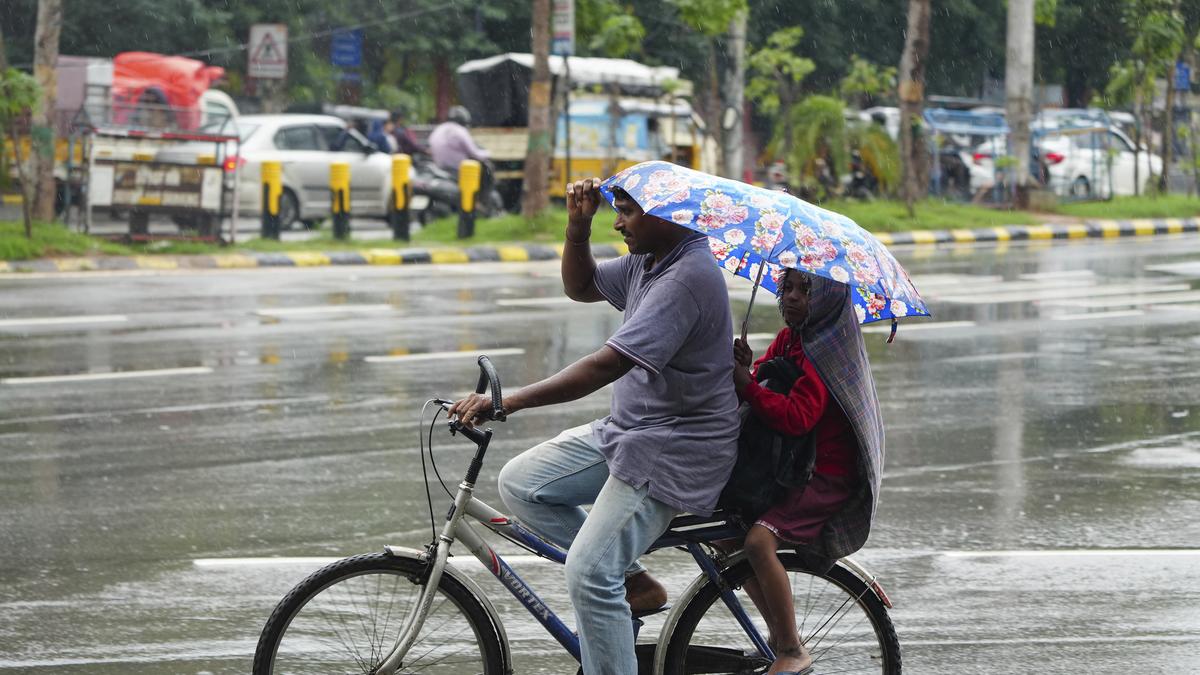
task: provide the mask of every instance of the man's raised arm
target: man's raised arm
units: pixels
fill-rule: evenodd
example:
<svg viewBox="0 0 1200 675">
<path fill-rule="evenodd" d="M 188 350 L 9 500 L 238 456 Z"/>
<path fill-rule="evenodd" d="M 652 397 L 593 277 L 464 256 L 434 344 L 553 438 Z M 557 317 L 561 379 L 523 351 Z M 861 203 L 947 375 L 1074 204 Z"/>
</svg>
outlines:
<svg viewBox="0 0 1200 675">
<path fill-rule="evenodd" d="M 599 192 L 600 179 L 592 178 L 568 184 L 566 198 L 568 213 L 568 223 L 565 234 L 565 241 L 561 264 L 561 273 L 566 295 L 574 300 L 582 302 L 597 302 L 605 299 L 594 283 L 596 263 L 591 251 L 590 240 L 592 220 L 603 198 Z"/>
</svg>

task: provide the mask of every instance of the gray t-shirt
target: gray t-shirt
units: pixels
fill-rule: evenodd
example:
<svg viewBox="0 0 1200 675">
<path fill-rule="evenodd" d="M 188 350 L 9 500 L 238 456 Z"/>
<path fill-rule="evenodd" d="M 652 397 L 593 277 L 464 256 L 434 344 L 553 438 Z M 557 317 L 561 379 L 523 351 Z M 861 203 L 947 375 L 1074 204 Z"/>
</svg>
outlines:
<svg viewBox="0 0 1200 675">
<path fill-rule="evenodd" d="M 732 324 L 727 287 L 702 234 L 686 239 L 654 268 L 646 270 L 653 257 L 647 254 L 629 255 L 599 263 L 594 278 L 597 289 L 615 307 L 625 313 L 622 325 L 606 343 L 637 365 L 614 384 L 610 416 L 593 423 L 593 434 L 608 463 L 609 473 L 636 488 L 649 483 L 649 496 L 683 511 L 705 515 L 711 512 L 735 462 L 739 429 L 738 404 L 732 381 Z"/>
</svg>

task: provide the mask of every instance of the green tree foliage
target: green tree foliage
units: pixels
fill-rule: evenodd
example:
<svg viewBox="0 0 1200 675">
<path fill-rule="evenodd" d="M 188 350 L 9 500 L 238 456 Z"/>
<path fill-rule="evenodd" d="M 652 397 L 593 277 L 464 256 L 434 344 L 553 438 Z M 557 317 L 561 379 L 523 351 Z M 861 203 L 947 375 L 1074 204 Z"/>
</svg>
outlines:
<svg viewBox="0 0 1200 675">
<path fill-rule="evenodd" d="M 679 12 L 680 16 L 685 23 L 706 37 L 716 37 L 725 33 L 728 29 L 730 21 L 740 12 L 745 11 L 748 7 L 748 0 L 671 0 Z"/>
<path fill-rule="evenodd" d="M 1057 17 L 1057 0 L 1035 0 L 1034 13 L 1035 11 L 1035 24 L 1039 26 L 1050 27 L 1054 27 Z"/>
<path fill-rule="evenodd" d="M 769 36 L 764 46 L 752 52 L 747 60 L 747 67 L 750 75 L 745 94 L 758 104 L 758 110 L 763 114 L 773 118 L 778 116 L 781 109 L 786 111 L 798 97 L 799 85 L 816 67 L 812 60 L 798 55 L 795 50 L 804 34 L 804 29 L 798 25 L 775 32 Z"/>
<path fill-rule="evenodd" d="M 1064 87 L 1067 106 L 1080 107 L 1088 105 L 1094 94 L 1104 89 L 1109 79 L 1109 68 L 1125 54 L 1132 41 L 1128 27 L 1122 19 L 1128 0 L 1057 0 L 1053 25 L 1039 25 L 1036 37 L 1036 78 L 1038 82 L 1061 83 Z"/>
<path fill-rule="evenodd" d="M 330 33 L 336 28 L 361 26 L 365 32 L 363 79 L 364 104 L 381 107 L 407 106 L 418 121 L 432 118 L 437 88 L 451 92 L 453 69 L 464 60 L 510 51 L 529 52 L 531 5 L 527 0 L 175 0 L 122 0 L 114 3 L 68 0 L 60 48 L 63 54 L 109 56 L 129 49 L 191 54 L 229 70 L 227 90 L 242 94 L 249 26 L 258 22 L 285 22 L 290 28 L 289 98 L 293 102 L 318 103 L 336 98 L 339 70 L 329 63 Z M 748 96 L 755 101 L 757 130 L 779 149 L 801 134 L 789 109 L 808 95 L 832 92 L 865 106 L 880 99 L 879 78 L 887 79 L 903 48 L 907 4 L 893 0 L 667 0 L 577 0 L 577 48 L 580 55 L 629 56 L 651 64 L 676 66 L 703 93 L 722 69 L 722 37 L 734 13 L 749 8 Z M 1200 0 L 1037 0 L 1037 82 L 1064 84 L 1068 105 L 1085 105 L 1100 91 L 1110 106 L 1135 105 L 1135 90 L 1148 91 L 1154 76 L 1162 77 L 1183 46 L 1193 43 L 1200 28 Z M 927 93 L 979 97 L 987 80 L 1003 80 L 1007 0 L 937 0 L 933 6 L 931 47 L 926 75 Z M 31 60 L 37 0 L 0 1 L 0 22 L 10 62 L 25 67 Z M 797 26 L 805 26 L 789 47 L 777 42 Z M 1182 17 L 1184 37 L 1180 44 L 1171 17 Z M 775 121 L 787 128 L 781 138 Z"/>
<path fill-rule="evenodd" d="M 1110 80 L 1104 91 L 1103 102 L 1109 107 L 1124 105 L 1149 106 L 1155 93 L 1155 79 L 1166 75 L 1183 45 L 1184 35 L 1184 26 L 1182 18 L 1174 9 L 1170 0 L 1134 0 L 1127 5 L 1126 21 L 1134 38 L 1129 57 L 1110 66 Z"/>
<path fill-rule="evenodd" d="M 1138 175 L 1141 163 L 1137 158 L 1142 149 L 1141 129 L 1149 127 L 1148 119 L 1156 92 L 1156 80 L 1161 77 L 1168 77 L 1184 42 L 1185 23 L 1173 0 L 1131 0 L 1126 7 L 1125 18 L 1134 37 L 1129 57 L 1113 65 L 1110 70 L 1111 78 L 1101 102 L 1107 107 L 1132 104 L 1139 123 L 1135 139 L 1135 195 L 1146 177 Z"/>
<path fill-rule="evenodd" d="M 844 105 L 840 99 L 816 94 L 793 106 L 788 113 L 791 129 L 791 148 L 786 160 L 791 181 L 805 190 L 814 193 L 819 197 L 826 197 L 836 183 L 837 173 L 848 165 L 848 147 L 844 114 Z"/>
<path fill-rule="evenodd" d="M 251 23 L 286 22 L 293 37 L 289 81 L 293 97 L 314 101 L 334 94 L 338 71 L 328 64 L 329 31 L 344 26 L 363 26 L 366 31 L 365 93 L 377 85 L 390 85 L 414 95 L 422 108 L 430 108 L 436 60 L 443 59 L 451 70 L 463 60 L 508 51 L 529 51 L 530 3 L 526 0 L 259 0 L 122 0 L 112 3 L 73 0 L 67 3 L 61 50 L 63 54 L 105 56 L 131 50 L 188 53 L 230 69 L 232 85 L 244 81 L 245 57 L 243 46 Z M 682 76 L 702 84 L 707 76 L 708 36 L 721 36 L 736 9 L 750 7 L 749 45 L 763 45 L 774 32 L 796 25 L 808 26 L 808 35 L 796 52 L 816 66 L 803 85 L 809 92 L 834 91 L 853 69 L 852 53 L 873 64 L 894 64 L 903 47 L 905 4 L 891 0 L 814 0 L 803 2 L 766 0 L 577 0 L 578 50 L 583 55 L 632 55 L 647 62 L 681 67 Z M 1142 0 L 1038 0 L 1038 81 L 1065 84 L 1070 105 L 1084 105 L 1107 84 L 1111 65 L 1130 58 L 1137 25 L 1125 19 L 1126 9 Z M 927 92 L 977 97 L 984 77 L 1003 79 L 1006 0 L 938 0 L 934 9 Z M 30 63 L 37 0 L 4 0 L 0 5 L 0 28 L 8 37 L 9 62 L 21 66 Z M 1195 0 L 1179 0 L 1180 10 L 1186 15 Z"/>
<path fill-rule="evenodd" d="M 26 237 L 32 239 L 32 223 L 30 210 L 32 201 L 32 176 L 26 176 L 21 149 L 16 127 L 19 120 L 25 117 L 41 98 L 41 91 L 35 78 L 13 68 L 7 68 L 0 72 L 0 155 L 7 140 L 11 145 L 23 193 L 23 212 Z"/>
<path fill-rule="evenodd" d="M 890 95 L 896 89 L 896 80 L 897 68 L 893 66 L 880 66 L 864 59 L 855 54 L 851 56 L 850 70 L 842 80 L 839 88 L 842 96 L 846 101 L 862 108 L 870 107 L 880 98 Z"/>
<path fill-rule="evenodd" d="M 614 58 L 636 57 L 641 54 L 646 31 L 640 20 L 626 9 L 611 13 L 602 20 L 588 43 L 588 49 L 592 54 Z"/>
</svg>

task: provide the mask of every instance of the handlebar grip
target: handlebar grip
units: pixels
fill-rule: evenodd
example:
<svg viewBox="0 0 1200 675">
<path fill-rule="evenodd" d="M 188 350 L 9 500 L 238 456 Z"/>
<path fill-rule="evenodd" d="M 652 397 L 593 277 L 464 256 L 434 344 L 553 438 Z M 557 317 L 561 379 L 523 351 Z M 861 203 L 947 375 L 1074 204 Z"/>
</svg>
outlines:
<svg viewBox="0 0 1200 675">
<path fill-rule="evenodd" d="M 483 394 L 486 388 L 490 388 L 492 403 L 492 419 L 499 421 L 504 421 L 506 417 L 502 407 L 502 393 L 499 378 L 495 368 L 486 355 L 480 355 L 477 361 L 481 371 L 475 393 Z"/>
</svg>

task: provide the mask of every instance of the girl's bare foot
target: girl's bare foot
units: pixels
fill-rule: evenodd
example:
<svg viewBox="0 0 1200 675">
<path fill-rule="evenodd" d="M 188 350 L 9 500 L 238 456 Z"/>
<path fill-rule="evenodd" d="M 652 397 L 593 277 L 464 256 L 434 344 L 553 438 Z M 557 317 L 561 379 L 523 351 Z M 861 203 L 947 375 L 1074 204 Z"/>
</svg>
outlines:
<svg viewBox="0 0 1200 675">
<path fill-rule="evenodd" d="M 779 673 L 794 673 L 803 672 L 812 665 L 812 660 L 807 650 L 801 645 L 776 650 L 776 659 L 768 671 L 768 675 Z"/>
</svg>

